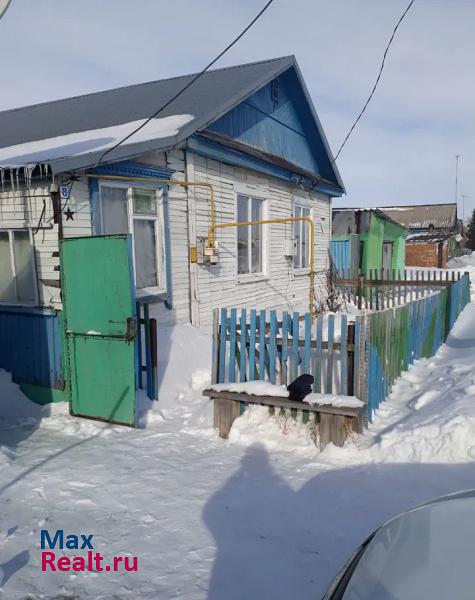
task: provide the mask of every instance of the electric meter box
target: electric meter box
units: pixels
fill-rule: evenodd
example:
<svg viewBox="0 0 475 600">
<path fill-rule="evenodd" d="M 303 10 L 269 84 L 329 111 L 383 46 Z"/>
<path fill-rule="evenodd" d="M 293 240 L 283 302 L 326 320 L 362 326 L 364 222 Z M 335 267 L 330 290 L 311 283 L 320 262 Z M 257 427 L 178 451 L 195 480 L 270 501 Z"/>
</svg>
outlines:
<svg viewBox="0 0 475 600">
<path fill-rule="evenodd" d="M 294 238 L 289 238 L 284 240 L 284 256 L 289 257 L 295 257 L 297 254 L 297 240 Z"/>
<path fill-rule="evenodd" d="M 196 262 L 201 265 L 208 266 L 217 264 L 219 259 L 218 252 L 217 243 L 215 240 L 213 249 L 207 246 L 207 238 L 203 237 L 199 237 L 197 240 L 197 258 Z"/>
</svg>

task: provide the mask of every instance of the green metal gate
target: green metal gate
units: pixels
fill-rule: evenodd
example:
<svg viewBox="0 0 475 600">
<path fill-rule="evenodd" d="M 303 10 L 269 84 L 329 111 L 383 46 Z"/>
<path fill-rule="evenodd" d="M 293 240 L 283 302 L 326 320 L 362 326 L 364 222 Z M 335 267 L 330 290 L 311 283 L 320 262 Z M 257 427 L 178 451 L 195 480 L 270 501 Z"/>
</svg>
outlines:
<svg viewBox="0 0 475 600">
<path fill-rule="evenodd" d="M 130 235 L 112 235 L 74 238 L 62 240 L 60 246 L 60 256 L 65 339 L 66 369 L 66 391 L 71 414 L 131 426 L 136 426 L 136 348 L 135 339 L 136 319 Z"/>
</svg>

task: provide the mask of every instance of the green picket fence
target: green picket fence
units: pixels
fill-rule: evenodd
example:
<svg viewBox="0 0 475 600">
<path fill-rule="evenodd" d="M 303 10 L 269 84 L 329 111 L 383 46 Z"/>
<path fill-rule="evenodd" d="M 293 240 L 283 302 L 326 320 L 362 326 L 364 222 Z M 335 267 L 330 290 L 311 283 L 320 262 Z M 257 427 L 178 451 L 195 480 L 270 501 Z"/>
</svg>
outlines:
<svg viewBox="0 0 475 600">
<path fill-rule="evenodd" d="M 410 302 L 402 306 L 368 314 L 364 327 L 367 366 L 359 367 L 367 369 L 366 388 L 361 395 L 368 405 L 368 418 L 371 422 L 374 412 L 389 394 L 396 379 L 417 359 L 432 357 L 446 339 L 460 313 L 470 300 L 470 283 L 468 274 L 464 274 L 461 278 L 427 297 Z"/>
</svg>

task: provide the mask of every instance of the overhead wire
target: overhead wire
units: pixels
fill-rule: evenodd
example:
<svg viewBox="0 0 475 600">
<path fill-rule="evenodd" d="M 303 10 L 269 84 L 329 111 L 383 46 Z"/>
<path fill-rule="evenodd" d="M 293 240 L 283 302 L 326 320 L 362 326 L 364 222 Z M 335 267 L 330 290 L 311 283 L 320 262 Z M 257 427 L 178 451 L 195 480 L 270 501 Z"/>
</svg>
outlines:
<svg viewBox="0 0 475 600">
<path fill-rule="evenodd" d="M 411 0 L 406 8 L 398 20 L 393 30 L 385 49 L 379 71 L 373 87 L 361 110 L 345 137 L 333 159 L 332 164 L 337 160 L 341 152 L 348 141 L 352 133 L 365 112 L 375 93 L 381 78 L 385 65 L 387 55 L 395 37 L 397 31 L 399 27 L 414 3 L 415 0 Z"/>
<path fill-rule="evenodd" d="M 151 120 L 155 118 L 178 98 L 198 80 L 244 36 L 249 30 L 260 18 L 275 0 L 269 0 L 264 6 L 243 30 L 222 51 L 197 74 L 171 98 L 167 101 L 150 116 L 144 120 L 144 122 L 110 148 L 104 151 L 96 163 L 96 167 L 103 161 L 105 157 L 134 135 L 145 127 Z"/>
</svg>

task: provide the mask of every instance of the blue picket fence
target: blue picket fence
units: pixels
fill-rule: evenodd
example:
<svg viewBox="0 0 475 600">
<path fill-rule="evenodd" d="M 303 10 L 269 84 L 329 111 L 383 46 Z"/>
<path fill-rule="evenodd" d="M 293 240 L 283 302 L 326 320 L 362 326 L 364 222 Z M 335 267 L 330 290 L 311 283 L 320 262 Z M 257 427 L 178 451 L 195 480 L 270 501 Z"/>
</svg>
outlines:
<svg viewBox="0 0 475 600">
<path fill-rule="evenodd" d="M 347 315 L 319 315 L 312 324 L 310 313 L 286 312 L 278 315 L 276 311 L 261 311 L 231 308 L 215 310 L 214 321 L 213 350 L 213 380 L 218 383 L 267 380 L 275 384 L 287 385 L 301 373 L 311 373 L 314 377 L 314 391 L 321 393 L 347 394 L 353 392 L 353 365 L 355 353 L 353 339 L 360 322 L 349 324 Z"/>
<path fill-rule="evenodd" d="M 389 394 L 396 379 L 417 359 L 432 356 L 446 339 L 461 311 L 470 300 L 469 275 L 465 275 L 457 281 L 447 282 L 447 286 L 429 296 L 395 307 L 356 316 L 351 323 L 346 314 L 318 315 L 313 324 L 309 313 L 303 314 L 249 309 L 216 309 L 214 315 L 212 380 L 217 383 L 231 383 L 258 380 L 267 380 L 275 384 L 287 385 L 301 373 L 311 373 L 314 377 L 314 391 L 320 393 L 355 395 L 368 404 L 368 421 L 372 420 L 374 412 Z"/>
</svg>

